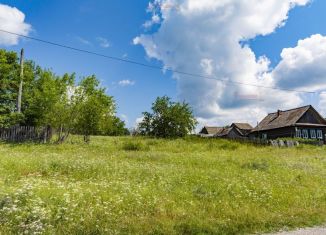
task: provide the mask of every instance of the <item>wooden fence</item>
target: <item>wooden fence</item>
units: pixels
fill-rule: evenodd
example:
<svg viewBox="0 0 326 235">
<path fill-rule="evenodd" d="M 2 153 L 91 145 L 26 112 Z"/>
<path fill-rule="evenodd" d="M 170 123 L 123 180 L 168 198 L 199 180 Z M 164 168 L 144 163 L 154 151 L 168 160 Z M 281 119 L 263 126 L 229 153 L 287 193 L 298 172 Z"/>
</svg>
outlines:
<svg viewBox="0 0 326 235">
<path fill-rule="evenodd" d="M 39 128 L 31 126 L 12 126 L 14 127 L 6 128 L 0 128 L 0 140 L 4 141 L 13 142 L 22 142 L 29 141 L 38 142 L 42 142 L 46 143 L 47 142 L 51 139 L 52 135 L 52 131 L 50 127 L 41 127 Z"/>
</svg>

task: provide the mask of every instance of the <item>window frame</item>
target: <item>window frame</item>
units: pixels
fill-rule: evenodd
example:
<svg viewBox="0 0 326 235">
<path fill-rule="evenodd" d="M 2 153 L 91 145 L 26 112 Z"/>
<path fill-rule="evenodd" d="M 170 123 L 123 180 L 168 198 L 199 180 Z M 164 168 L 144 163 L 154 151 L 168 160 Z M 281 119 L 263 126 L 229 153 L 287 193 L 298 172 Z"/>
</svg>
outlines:
<svg viewBox="0 0 326 235">
<path fill-rule="evenodd" d="M 302 138 L 305 139 L 309 139 L 309 133 L 308 129 L 303 129 L 302 132 Z"/>
<path fill-rule="evenodd" d="M 321 130 L 317 130 L 317 139 L 323 139 L 323 131 Z"/>
<path fill-rule="evenodd" d="M 300 129 L 296 129 L 296 138 L 302 138 L 302 130 Z"/>
<path fill-rule="evenodd" d="M 310 133 L 311 139 L 317 139 L 317 137 L 316 130 L 312 129 L 311 128 Z"/>
</svg>

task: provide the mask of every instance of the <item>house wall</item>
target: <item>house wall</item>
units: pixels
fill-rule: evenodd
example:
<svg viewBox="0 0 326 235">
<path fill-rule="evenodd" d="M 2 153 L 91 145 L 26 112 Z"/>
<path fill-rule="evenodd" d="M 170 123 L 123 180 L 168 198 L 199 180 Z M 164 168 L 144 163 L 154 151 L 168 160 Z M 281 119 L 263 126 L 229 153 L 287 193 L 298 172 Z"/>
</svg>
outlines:
<svg viewBox="0 0 326 235">
<path fill-rule="evenodd" d="M 320 118 L 316 113 L 311 110 L 308 110 L 299 120 L 297 123 L 304 123 L 319 124 L 323 124 L 326 123 L 322 120 L 320 120 Z"/>
<path fill-rule="evenodd" d="M 242 138 L 242 137 L 235 128 L 232 128 L 229 133 L 228 132 L 227 138 L 233 139 L 237 139 Z"/>
<path fill-rule="evenodd" d="M 301 130 L 305 129 L 308 130 L 309 139 L 313 139 L 311 135 L 310 129 L 311 130 L 315 130 L 317 133 L 317 130 L 322 130 L 323 134 L 322 135 L 324 143 L 326 143 L 326 128 L 322 127 L 312 127 L 298 126 L 297 128 Z"/>
<path fill-rule="evenodd" d="M 315 130 L 317 133 L 317 130 L 322 130 L 323 134 L 323 139 L 322 139 L 326 144 L 326 140 L 325 136 L 326 132 L 326 128 L 310 127 L 300 126 L 296 126 L 298 127 L 288 127 L 275 129 L 257 132 L 250 134 L 250 137 L 253 138 L 263 138 L 263 137 L 265 133 L 267 135 L 267 139 L 288 138 L 295 138 L 296 136 L 296 128 L 299 129 L 303 130 L 304 129 L 308 130 L 308 138 L 311 139 L 312 139 L 312 137 L 310 131 L 311 130 Z"/>
<path fill-rule="evenodd" d="M 296 131 L 297 129 L 302 130 L 307 130 L 308 132 L 308 138 L 310 139 L 314 139 L 318 140 L 318 138 L 317 138 L 313 138 L 313 136 L 311 136 L 311 130 L 315 130 L 316 134 L 316 137 L 317 137 L 317 130 L 321 130 L 322 132 L 322 139 L 326 144 L 326 127 L 309 126 L 305 126 L 304 124 L 320 124 L 325 125 L 326 123 L 325 119 L 320 116 L 316 110 L 311 107 L 304 114 L 296 123 L 297 123 L 295 127 L 293 126 L 287 127 L 268 130 L 256 132 L 249 134 L 250 139 L 251 138 L 255 137 L 256 138 L 262 138 L 267 136 L 268 139 L 287 138 L 291 137 L 289 138 L 297 137 L 297 133 Z M 291 120 L 297 116 L 290 116 L 289 119 Z M 297 115 L 294 113 L 290 114 L 293 115 Z M 299 126 L 298 123 L 303 125 Z"/>
<path fill-rule="evenodd" d="M 267 134 L 267 138 L 269 139 L 286 138 L 291 138 L 295 137 L 295 128 L 293 127 L 284 127 L 286 128 L 281 128 L 269 130 L 264 131 L 256 132 L 250 135 L 250 137 L 261 138 L 262 138 L 264 134 Z"/>
</svg>

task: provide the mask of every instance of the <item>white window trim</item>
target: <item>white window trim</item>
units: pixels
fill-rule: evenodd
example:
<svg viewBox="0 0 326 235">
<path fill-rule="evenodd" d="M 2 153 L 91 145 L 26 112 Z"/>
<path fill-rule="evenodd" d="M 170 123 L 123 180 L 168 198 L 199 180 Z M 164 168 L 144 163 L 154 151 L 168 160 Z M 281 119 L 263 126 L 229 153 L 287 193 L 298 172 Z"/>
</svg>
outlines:
<svg viewBox="0 0 326 235">
<path fill-rule="evenodd" d="M 319 139 L 323 139 L 323 134 L 322 130 L 317 130 L 317 138 Z"/>
<path fill-rule="evenodd" d="M 296 132 L 296 138 L 301 138 L 302 137 L 302 133 L 301 129 L 297 129 Z"/>
<path fill-rule="evenodd" d="M 312 139 L 316 139 L 317 138 L 316 131 L 317 130 L 312 130 L 314 129 L 310 130 L 310 135 Z"/>
<path fill-rule="evenodd" d="M 303 129 L 302 132 L 302 138 L 307 139 L 309 139 L 309 134 L 307 129 Z"/>
</svg>

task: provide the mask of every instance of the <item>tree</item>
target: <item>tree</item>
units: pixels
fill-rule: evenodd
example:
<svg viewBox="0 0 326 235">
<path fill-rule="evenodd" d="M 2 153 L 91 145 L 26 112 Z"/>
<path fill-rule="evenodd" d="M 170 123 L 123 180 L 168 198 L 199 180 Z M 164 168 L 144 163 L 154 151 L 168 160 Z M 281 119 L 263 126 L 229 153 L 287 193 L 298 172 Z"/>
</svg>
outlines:
<svg viewBox="0 0 326 235">
<path fill-rule="evenodd" d="M 115 110 L 116 109 L 113 97 L 109 96 L 105 94 L 105 89 L 99 86 L 99 82 L 94 75 L 89 77 L 85 77 L 80 83 L 75 92 L 73 96 L 73 102 L 76 104 L 78 115 L 75 128 L 77 132 L 84 135 L 84 141 L 89 143 L 90 139 L 90 135 L 95 135 L 101 133 L 101 120 L 108 116 L 114 116 Z"/>
<path fill-rule="evenodd" d="M 187 135 L 192 132 L 197 124 L 197 122 L 190 107 L 187 103 L 172 102 L 170 98 L 166 96 L 162 97 L 158 97 L 152 105 L 152 109 L 153 113 L 145 112 L 143 114 L 143 121 L 139 124 L 138 128 L 141 134 L 151 136 L 164 138 L 168 138 L 183 137 Z"/>
<path fill-rule="evenodd" d="M 55 81 L 55 99 L 50 109 L 53 112 L 49 112 L 46 118 L 48 122 L 51 127 L 57 130 L 58 136 L 57 142 L 61 143 L 65 141 L 73 130 L 77 115 L 76 110 L 76 104 L 73 103 L 71 99 L 72 93 L 71 93 L 74 88 L 75 80 L 75 74 L 64 74 L 63 77 L 57 77 Z"/>
<path fill-rule="evenodd" d="M 51 127 L 52 129 L 57 130 L 58 138 L 57 142 L 63 142 L 71 133 L 84 135 L 84 140 L 88 143 L 90 135 L 123 135 L 128 133 L 125 127 L 125 123 L 115 116 L 116 107 L 113 97 L 107 95 L 105 89 L 101 87 L 99 82 L 95 76 L 85 77 L 77 86 L 75 82 L 75 74 L 58 76 L 48 69 L 43 69 L 32 61 L 26 61 L 24 67 L 24 85 L 22 97 L 22 113 L 18 114 L 16 109 L 18 92 L 20 79 L 18 57 L 15 52 L 9 52 L 0 49 L 0 127 L 9 127 L 15 125 L 22 125 L 40 127 Z"/>
<path fill-rule="evenodd" d="M 101 121 L 100 126 L 101 131 L 100 132 L 101 135 L 110 136 L 117 136 L 128 135 L 130 134 L 129 130 L 125 127 L 125 123 L 119 118 L 115 116 L 109 115 L 105 115 Z"/>
<path fill-rule="evenodd" d="M 11 125 L 15 125 L 21 118 L 21 117 L 15 114 L 17 93 L 18 83 L 18 73 L 19 67 L 17 54 L 13 52 L 8 52 L 4 50 L 0 50 L 0 127 L 6 127 Z"/>
</svg>

